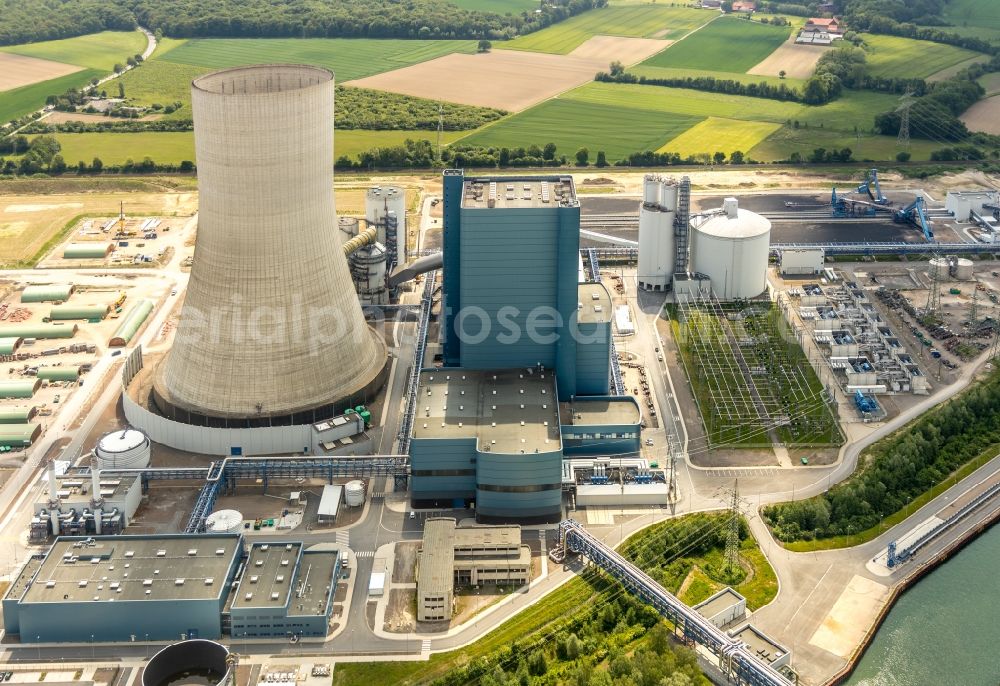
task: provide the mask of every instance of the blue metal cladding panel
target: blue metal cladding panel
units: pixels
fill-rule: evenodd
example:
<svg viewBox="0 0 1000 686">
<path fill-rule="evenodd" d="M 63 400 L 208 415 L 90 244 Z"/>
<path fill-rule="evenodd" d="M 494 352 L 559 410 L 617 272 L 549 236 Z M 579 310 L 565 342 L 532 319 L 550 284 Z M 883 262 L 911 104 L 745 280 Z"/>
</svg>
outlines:
<svg viewBox="0 0 1000 686">
<path fill-rule="evenodd" d="M 413 499 L 418 500 L 434 499 L 474 498 L 476 482 L 475 472 L 476 466 L 476 438 L 470 437 L 458 439 L 412 439 L 410 448 L 411 474 L 411 490 Z M 426 474 L 429 472 L 440 472 L 440 475 Z"/>
<path fill-rule="evenodd" d="M 570 328 L 571 320 L 577 313 L 578 299 L 579 267 L 580 207 L 576 206 L 558 208 L 558 237 L 556 261 L 553 266 L 556 271 L 556 306 L 560 313 L 565 326 L 558 341 L 556 367 L 559 399 L 564 402 L 572 396 L 582 392 L 577 387 L 576 367 L 577 363 L 577 341 Z"/>
<path fill-rule="evenodd" d="M 485 516 L 523 518 L 559 514 L 561 505 L 561 486 L 562 450 L 541 453 L 508 454 L 480 452 L 477 457 L 477 512 Z"/>
<path fill-rule="evenodd" d="M 471 369 L 491 369 L 525 367 L 539 364 L 551 368 L 556 365 L 556 342 L 559 338 L 561 322 L 557 318 L 557 278 L 558 216 L 552 208 L 462 209 L 461 257 L 460 272 L 462 315 L 462 366 Z"/>
<path fill-rule="evenodd" d="M 581 323 L 577 328 L 579 332 L 576 349 L 576 393 L 581 396 L 600 395 L 608 395 L 610 387 L 609 377 L 611 324 L 607 323 Z"/>
<path fill-rule="evenodd" d="M 4 623 L 4 630 L 7 635 L 19 634 L 19 608 L 17 599 L 3 599 L 2 604 Z"/>
<path fill-rule="evenodd" d="M 443 177 L 443 261 L 442 310 L 445 314 L 444 360 L 446 365 L 453 366 L 459 364 L 461 357 L 461 345 L 454 327 L 454 315 L 461 308 L 460 279 L 461 247 L 460 243 L 461 229 L 461 208 L 464 176 L 461 170 L 445 170 Z"/>
<path fill-rule="evenodd" d="M 126 642 L 147 640 L 179 640 L 182 634 L 189 635 L 193 629 L 199 638 L 216 639 L 221 638 L 221 607 L 216 599 L 199 600 L 31 603 L 22 605 L 19 612 L 20 634 L 23 641 L 88 643 L 92 640 L 96 642 Z"/>
</svg>

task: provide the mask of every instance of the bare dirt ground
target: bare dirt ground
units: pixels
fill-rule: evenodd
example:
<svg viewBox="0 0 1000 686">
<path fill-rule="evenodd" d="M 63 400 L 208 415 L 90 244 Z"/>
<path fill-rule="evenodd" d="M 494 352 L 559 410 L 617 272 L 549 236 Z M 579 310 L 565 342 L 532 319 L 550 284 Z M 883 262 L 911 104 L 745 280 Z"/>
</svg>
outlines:
<svg viewBox="0 0 1000 686">
<path fill-rule="evenodd" d="M 398 542 L 395 548 L 394 565 L 392 575 L 392 582 L 397 584 L 402 583 L 416 583 L 415 577 L 417 554 L 421 544 L 418 542 Z"/>
<path fill-rule="evenodd" d="M 48 60 L 9 53 L 0 53 L 0 92 L 52 79 L 80 71 L 81 67 Z"/>
<path fill-rule="evenodd" d="M 124 121 L 136 121 L 140 122 L 149 121 L 156 121 L 164 116 L 160 114 L 153 114 L 134 119 L 128 120 L 97 114 L 70 112 L 58 112 L 54 111 L 44 118 L 44 122 L 50 124 L 56 124 L 72 122 L 94 123 Z"/>
<path fill-rule="evenodd" d="M 1000 96 L 993 96 L 976 103 L 959 118 L 973 131 L 994 134 L 1000 134 Z"/>
<path fill-rule="evenodd" d="M 610 60 L 618 59 L 627 64 L 635 63 L 665 48 L 667 43 L 661 40 L 598 36 L 590 39 L 567 56 L 510 50 L 496 50 L 482 54 L 454 54 L 345 84 L 449 102 L 497 108 L 517 112 L 574 87 L 591 81 L 596 71 L 606 69 Z"/>
<path fill-rule="evenodd" d="M 778 76 L 780 71 L 784 70 L 789 78 L 805 79 L 811 77 L 819 58 L 830 46 L 809 45 L 797 44 L 792 40 L 781 45 L 769 56 L 749 70 L 749 74 L 757 75 Z"/>
</svg>

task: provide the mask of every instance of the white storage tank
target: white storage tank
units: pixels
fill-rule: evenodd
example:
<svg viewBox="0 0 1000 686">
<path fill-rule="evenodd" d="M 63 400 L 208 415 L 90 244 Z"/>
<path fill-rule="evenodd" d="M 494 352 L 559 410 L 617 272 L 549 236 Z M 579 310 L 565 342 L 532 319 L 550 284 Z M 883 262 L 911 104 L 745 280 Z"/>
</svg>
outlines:
<svg viewBox="0 0 1000 686">
<path fill-rule="evenodd" d="M 972 260 L 965 258 L 958 258 L 956 263 L 955 274 L 956 279 L 963 281 L 968 281 L 974 279 L 974 263 Z"/>
<path fill-rule="evenodd" d="M 643 200 L 639 210 L 639 248 L 637 278 L 639 287 L 646 290 L 663 291 L 668 288 L 674 271 L 676 256 L 674 229 L 674 220 L 676 215 L 678 195 L 678 185 L 674 180 L 650 174 L 645 176 L 643 189 Z"/>
<path fill-rule="evenodd" d="M 693 272 L 705 274 L 711 279 L 713 291 L 720 300 L 731 300 L 758 296 L 765 290 L 769 251 L 771 224 L 769 220 L 756 213 L 738 207 L 738 201 L 734 198 L 726 198 L 722 213 L 711 217 L 693 229 L 691 240 L 691 268 Z"/>
<path fill-rule="evenodd" d="M 205 528 L 207 533 L 215 533 L 217 534 L 226 533 L 230 534 L 243 532 L 244 526 L 243 514 L 238 511 L 230 509 L 226 509 L 213 512 L 205 519 Z"/>
<path fill-rule="evenodd" d="M 345 486 L 345 501 L 348 506 L 355 507 L 363 505 L 365 501 L 365 485 L 363 481 L 359 480 L 355 480 L 348 482 Z"/>
<path fill-rule="evenodd" d="M 395 186 L 376 186 L 369 189 L 366 194 L 365 209 L 365 215 L 368 226 L 378 226 L 378 241 L 384 245 L 389 245 L 386 233 L 386 222 L 389 217 L 394 218 L 397 224 L 396 265 L 406 264 L 405 244 L 406 240 L 406 204 L 405 189 Z"/>
<path fill-rule="evenodd" d="M 151 448 L 149 438 L 141 431 L 129 428 L 124 430 L 110 433 L 100 439 L 95 451 L 98 461 L 98 468 L 102 470 L 113 469 L 138 469 L 147 467 L 150 463 Z"/>
<path fill-rule="evenodd" d="M 386 249 L 383 244 L 377 242 L 372 245 L 357 250 L 349 256 L 351 271 L 355 284 L 355 288 L 362 305 L 382 305 L 388 303 L 388 293 L 386 285 L 386 268 L 387 258 Z"/>
<path fill-rule="evenodd" d="M 342 243 L 358 235 L 360 220 L 355 217 L 338 217 L 338 225 L 340 233 L 340 239 Z"/>
<path fill-rule="evenodd" d="M 928 276 L 933 279 L 935 277 L 940 280 L 944 280 L 950 278 L 950 262 L 948 258 L 944 257 L 936 257 L 929 260 Z"/>
</svg>

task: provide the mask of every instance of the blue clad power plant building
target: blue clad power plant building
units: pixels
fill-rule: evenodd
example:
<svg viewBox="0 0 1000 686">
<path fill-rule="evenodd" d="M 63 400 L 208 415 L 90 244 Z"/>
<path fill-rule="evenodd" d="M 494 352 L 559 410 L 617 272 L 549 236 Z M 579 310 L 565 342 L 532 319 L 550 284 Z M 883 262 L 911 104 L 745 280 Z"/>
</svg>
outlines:
<svg viewBox="0 0 1000 686">
<path fill-rule="evenodd" d="M 555 521 L 561 516 L 563 459 L 573 455 L 608 455 L 639 452 L 641 414 L 634 398 L 610 395 L 612 300 L 604 285 L 581 280 L 580 209 L 572 176 L 466 177 L 461 170 L 445 170 L 443 180 L 442 367 L 421 370 L 410 449 L 414 505 L 474 504 L 480 521 Z"/>
</svg>

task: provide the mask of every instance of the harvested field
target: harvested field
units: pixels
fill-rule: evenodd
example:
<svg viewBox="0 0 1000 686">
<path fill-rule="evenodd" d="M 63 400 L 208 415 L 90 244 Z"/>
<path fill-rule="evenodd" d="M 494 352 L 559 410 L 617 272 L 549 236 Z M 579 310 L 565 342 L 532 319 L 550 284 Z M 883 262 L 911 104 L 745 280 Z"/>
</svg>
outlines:
<svg viewBox="0 0 1000 686">
<path fill-rule="evenodd" d="M 80 71 L 81 67 L 43 59 L 8 53 L 0 53 L 0 92 L 60 77 Z"/>
<path fill-rule="evenodd" d="M 745 121 L 713 117 L 709 118 L 694 126 L 661 147 L 660 152 L 675 152 L 685 157 L 689 155 L 710 154 L 720 151 L 728 155 L 735 151 L 747 152 L 766 139 L 783 125 L 777 123 Z"/>
<path fill-rule="evenodd" d="M 925 79 L 930 82 L 935 82 L 945 80 L 954 76 L 963 70 L 975 64 L 988 62 L 990 58 L 985 55 L 979 55 L 939 71 Z"/>
<path fill-rule="evenodd" d="M 1000 136 L 1000 96 L 994 96 L 978 102 L 966 111 L 960 118 L 972 131 L 983 132 Z"/>
<path fill-rule="evenodd" d="M 346 85 L 387 91 L 448 102 L 497 108 L 517 112 L 574 87 L 591 81 L 596 71 L 606 69 L 610 59 L 634 62 L 654 53 L 668 43 L 663 41 L 602 36 L 591 38 L 570 55 L 565 56 L 512 50 L 496 50 L 483 54 L 453 54 L 393 71 L 350 82 Z"/>
<path fill-rule="evenodd" d="M 125 121 L 123 119 L 110 117 L 100 114 L 92 114 L 76 112 L 65 112 L 53 111 L 44 118 L 44 122 L 48 124 L 58 124 L 72 122 L 95 123 L 109 123 Z M 139 118 L 127 120 L 130 121 L 154 121 L 162 118 L 163 114 L 151 114 Z"/>
<path fill-rule="evenodd" d="M 776 76 L 784 69 L 787 77 L 799 79 L 806 79 L 813 75 L 818 58 L 830 47 L 828 46 L 798 44 L 793 42 L 785 42 L 766 58 L 755 66 L 748 70 L 749 74 L 769 76 Z"/>
</svg>

